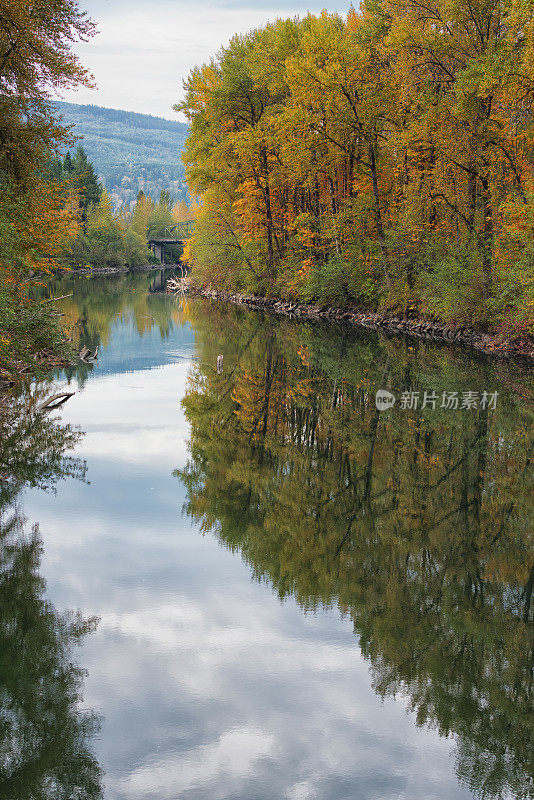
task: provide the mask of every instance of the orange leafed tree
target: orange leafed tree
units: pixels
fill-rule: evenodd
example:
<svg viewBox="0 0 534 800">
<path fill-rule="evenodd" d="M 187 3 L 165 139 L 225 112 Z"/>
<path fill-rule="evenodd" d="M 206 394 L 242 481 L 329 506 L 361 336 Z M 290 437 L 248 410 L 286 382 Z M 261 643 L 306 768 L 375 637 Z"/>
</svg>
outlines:
<svg viewBox="0 0 534 800">
<path fill-rule="evenodd" d="M 54 262 L 65 237 L 75 233 L 76 206 L 68 186 L 47 182 L 43 168 L 44 162 L 59 146 L 71 140 L 69 132 L 55 113 L 50 98 L 50 92 L 82 84 L 91 85 L 91 77 L 71 50 L 73 40 L 85 40 L 94 33 L 94 26 L 74 0 L 62 0 L 52 3 L 40 0 L 30 4 L 19 0 L 5 0 L 0 7 L 0 177 L 1 207 L 5 225 L 13 229 L 9 247 L 3 247 L 0 253 L 3 268 L 18 273 L 25 268 L 38 271 Z"/>
<path fill-rule="evenodd" d="M 232 40 L 209 65 L 193 71 L 186 83 L 186 100 L 178 107 L 190 117 L 191 131 L 184 156 L 190 185 L 204 201 L 189 251 L 198 280 L 238 288 L 343 304 L 355 304 L 528 333 L 533 331 L 532 282 L 534 247 L 528 234 L 532 208 L 534 8 L 521 0 L 471 3 L 464 0 L 366 0 L 358 13 L 352 7 L 345 19 L 325 12 L 299 20 L 282 20 Z"/>
<path fill-rule="evenodd" d="M 55 266 L 67 239 L 74 236 L 78 227 L 79 201 L 68 184 L 47 180 L 46 162 L 60 146 L 73 139 L 54 109 L 49 94 L 82 84 L 92 86 L 92 79 L 72 51 L 73 42 L 86 39 L 94 33 L 94 26 L 74 0 L 39 0 L 29 3 L 18 0 L 3 0 L 0 4 L 0 332 L 1 336 L 0 373 L 11 375 L 21 361 L 36 365 L 33 356 L 40 352 L 44 342 L 50 344 L 61 335 L 54 321 L 44 313 L 39 317 L 27 295 L 31 282 Z"/>
</svg>

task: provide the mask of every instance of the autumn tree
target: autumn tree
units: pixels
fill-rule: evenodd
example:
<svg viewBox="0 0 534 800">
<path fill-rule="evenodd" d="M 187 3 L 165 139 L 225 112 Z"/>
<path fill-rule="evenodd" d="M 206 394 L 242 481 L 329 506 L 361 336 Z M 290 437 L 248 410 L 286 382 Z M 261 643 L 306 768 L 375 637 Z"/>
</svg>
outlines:
<svg viewBox="0 0 534 800">
<path fill-rule="evenodd" d="M 203 201 L 188 253 L 198 282 L 339 305 L 355 305 L 526 333 L 532 332 L 533 252 L 529 242 L 534 216 L 532 190 L 533 11 L 517 0 L 505 4 L 407 0 L 366 0 L 357 13 L 352 7 L 346 18 L 326 13 L 273 23 L 234 39 L 210 63 L 195 69 L 185 84 L 186 98 L 179 107 L 192 121 L 184 158 L 190 185 Z"/>
<path fill-rule="evenodd" d="M 91 78 L 72 51 L 72 42 L 86 40 L 94 31 L 93 25 L 74 0 L 61 0 L 51 3 L 40 0 L 29 5 L 17 0 L 5 0 L 0 10 L 0 227 L 7 235 L 0 237 L 0 376 L 13 377 L 22 366 L 34 368 L 45 338 L 53 350 L 61 347 L 57 326 L 50 326 L 47 313 L 41 318 L 27 296 L 32 276 L 58 265 L 57 256 L 62 251 L 65 240 L 76 232 L 79 210 L 70 185 L 62 184 L 46 173 L 52 154 L 71 137 L 55 113 L 50 98 L 50 93 L 80 85 L 91 85 Z"/>
<path fill-rule="evenodd" d="M 411 0 L 400 2 L 394 0 L 385 4 L 393 20 L 387 46 L 395 58 L 397 78 L 402 83 L 404 99 L 410 110 L 410 143 L 416 160 L 415 170 L 424 170 L 429 206 L 442 216 L 450 214 L 466 235 L 473 238 L 481 257 L 483 294 L 486 299 L 492 294 L 494 246 L 499 207 L 504 199 L 516 196 L 526 203 L 525 184 L 530 178 L 526 160 L 534 83 L 531 77 L 533 17 L 530 7 L 517 3 L 451 3 L 446 0 L 427 3 Z"/>
<path fill-rule="evenodd" d="M 71 45 L 75 40 L 86 41 L 94 32 L 94 26 L 75 0 L 59 0 L 53 3 L 40 0 L 30 5 L 18 0 L 7 0 L 2 3 L 0 33 L 0 171 L 17 181 L 28 180 L 32 176 L 36 166 L 57 143 L 66 140 L 67 132 L 53 113 L 48 92 L 91 84 L 91 76 L 72 52 Z"/>
</svg>

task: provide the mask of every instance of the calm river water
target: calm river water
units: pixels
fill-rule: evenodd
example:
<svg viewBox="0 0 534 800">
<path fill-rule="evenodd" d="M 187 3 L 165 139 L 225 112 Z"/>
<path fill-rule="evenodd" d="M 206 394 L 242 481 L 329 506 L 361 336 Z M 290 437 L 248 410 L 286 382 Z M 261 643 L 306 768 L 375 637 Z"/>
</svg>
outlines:
<svg viewBox="0 0 534 800">
<path fill-rule="evenodd" d="M 534 797 L 534 638 L 533 377 L 521 368 L 434 346 L 355 330 L 277 319 L 230 306 L 147 293 L 151 275 L 139 275 L 78 282 L 62 308 L 78 343 L 99 348 L 97 365 L 78 364 L 51 385 L 34 387 L 1 416 L 0 663 L 0 796 L 9 800 L 104 798 L 108 800 L 446 800 Z M 42 398 L 68 385 L 77 392 L 59 412 L 44 414 L 36 409 Z M 378 412 L 374 394 L 384 388 L 397 398 L 394 407 Z"/>
</svg>

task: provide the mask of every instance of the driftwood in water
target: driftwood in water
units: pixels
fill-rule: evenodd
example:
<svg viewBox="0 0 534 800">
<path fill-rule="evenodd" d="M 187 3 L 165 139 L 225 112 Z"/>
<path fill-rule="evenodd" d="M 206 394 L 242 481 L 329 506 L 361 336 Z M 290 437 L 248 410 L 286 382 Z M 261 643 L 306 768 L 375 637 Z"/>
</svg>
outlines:
<svg viewBox="0 0 534 800">
<path fill-rule="evenodd" d="M 184 275 L 180 278 L 172 277 L 167 280 L 166 287 L 167 292 L 176 292 L 185 293 L 189 287 L 190 281 L 188 277 Z"/>
<path fill-rule="evenodd" d="M 67 392 L 63 393 L 60 393 L 53 395 L 46 400 L 39 406 L 37 410 L 46 412 L 54 410 L 60 407 L 71 397 L 76 393 L 74 392 Z"/>
<path fill-rule="evenodd" d="M 79 356 L 82 361 L 86 363 L 93 363 L 97 360 L 98 352 L 98 345 L 95 350 L 94 353 L 88 348 L 84 345 L 80 351 Z"/>
<path fill-rule="evenodd" d="M 47 303 L 53 302 L 68 298 L 73 296 L 73 293 L 72 293 L 61 296 L 47 299 L 46 299 L 42 301 L 42 304 Z"/>
</svg>

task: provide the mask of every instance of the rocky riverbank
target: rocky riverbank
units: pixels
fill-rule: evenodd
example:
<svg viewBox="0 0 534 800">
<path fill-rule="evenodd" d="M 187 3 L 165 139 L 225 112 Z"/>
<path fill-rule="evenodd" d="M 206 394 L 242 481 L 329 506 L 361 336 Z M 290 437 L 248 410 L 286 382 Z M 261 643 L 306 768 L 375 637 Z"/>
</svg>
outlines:
<svg viewBox="0 0 534 800">
<path fill-rule="evenodd" d="M 302 304 L 278 299 L 244 294 L 223 292 L 209 287 L 197 287 L 187 279 L 177 282 L 176 290 L 220 301 L 230 302 L 251 308 L 304 319 L 326 320 L 373 329 L 381 329 L 391 334 L 402 335 L 449 344 L 460 344 L 474 349 L 487 355 L 505 359 L 514 358 L 524 360 L 534 367 L 534 336 L 524 336 L 512 338 L 473 330 L 466 326 L 457 325 L 429 320 L 396 316 L 389 316 L 372 312 L 362 312 L 347 308 L 333 308 L 315 305 Z"/>
<path fill-rule="evenodd" d="M 129 266 L 115 267 L 104 267 L 82 268 L 78 268 L 70 270 L 70 276 L 103 276 L 123 274 L 133 272 L 157 270 L 163 268 L 159 265 L 147 264 L 133 267 Z M 176 265 L 166 263 L 165 268 L 171 268 Z"/>
</svg>

